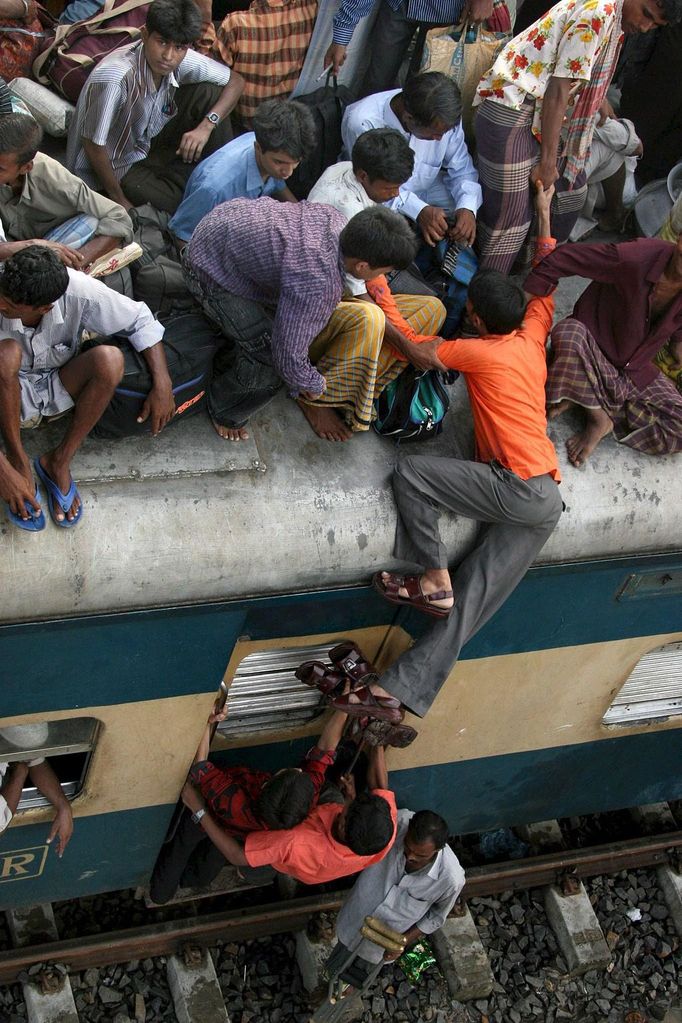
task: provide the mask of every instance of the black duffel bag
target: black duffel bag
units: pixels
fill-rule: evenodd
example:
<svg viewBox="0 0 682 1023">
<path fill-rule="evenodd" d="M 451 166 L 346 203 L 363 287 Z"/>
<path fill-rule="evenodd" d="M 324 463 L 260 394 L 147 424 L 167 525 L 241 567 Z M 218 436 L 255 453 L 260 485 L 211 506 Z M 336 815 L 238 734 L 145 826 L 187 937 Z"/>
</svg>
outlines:
<svg viewBox="0 0 682 1023">
<path fill-rule="evenodd" d="M 287 180 L 287 186 L 299 200 L 306 199 L 310 191 L 324 171 L 338 161 L 342 146 L 341 125 L 344 111 L 347 105 L 353 101 L 353 95 L 347 87 L 337 85 L 336 76 L 332 77 L 330 72 L 327 76 L 326 84 L 312 93 L 296 96 L 294 100 L 309 107 L 315 121 L 317 137 L 314 149 L 301 162 L 293 173 Z"/>
<path fill-rule="evenodd" d="M 188 418 L 204 408 L 207 391 L 211 381 L 214 355 L 224 341 L 223 337 L 199 312 L 190 312 L 175 317 L 166 324 L 163 344 L 176 402 L 176 413 L 169 425 Z M 151 422 L 149 418 L 143 423 L 138 423 L 137 419 L 152 385 L 152 378 L 143 354 L 137 352 L 124 337 L 100 337 L 88 342 L 86 347 L 113 343 L 123 351 L 125 364 L 124 375 L 103 415 L 91 432 L 92 436 L 103 439 L 111 439 L 150 434 Z"/>
</svg>

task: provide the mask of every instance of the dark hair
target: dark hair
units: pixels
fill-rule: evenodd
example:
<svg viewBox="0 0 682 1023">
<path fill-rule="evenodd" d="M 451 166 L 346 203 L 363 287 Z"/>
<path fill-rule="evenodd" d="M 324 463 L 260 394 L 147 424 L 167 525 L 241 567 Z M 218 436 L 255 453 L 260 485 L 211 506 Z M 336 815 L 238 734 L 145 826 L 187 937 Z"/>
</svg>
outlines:
<svg viewBox="0 0 682 1023">
<path fill-rule="evenodd" d="M 427 72 L 409 79 L 402 91 L 402 98 L 405 110 L 412 116 L 418 125 L 428 127 L 437 122 L 443 123 L 451 129 L 460 121 L 462 112 L 462 104 L 460 91 L 456 83 L 444 74 L 439 72 Z"/>
<path fill-rule="evenodd" d="M 672 26 L 677 25 L 682 21 L 682 0 L 659 0 L 659 6 L 667 24 Z"/>
<path fill-rule="evenodd" d="M 442 849 L 447 842 L 449 831 L 447 823 L 441 816 L 430 810 L 422 810 L 415 813 L 408 823 L 408 834 L 418 843 L 431 842 L 436 849 Z"/>
<path fill-rule="evenodd" d="M 178 45 L 188 45 L 200 38 L 202 27 L 202 15 L 193 0 L 154 0 L 148 11 L 145 24 L 146 28 L 149 33 L 155 32 L 165 40 Z"/>
<path fill-rule="evenodd" d="M 313 782 L 309 775 L 295 769 L 287 769 L 276 774 L 264 785 L 256 801 L 256 810 L 258 815 L 269 828 L 275 830 L 291 828 L 301 823 L 307 816 L 310 811 L 314 794 Z"/>
<path fill-rule="evenodd" d="M 366 172 L 370 181 L 381 180 L 394 184 L 403 184 L 412 175 L 414 167 L 414 154 L 404 136 L 393 128 L 376 128 L 365 132 L 357 138 L 353 146 L 351 155 L 353 170 L 356 174 L 360 170 Z"/>
<path fill-rule="evenodd" d="M 312 114 L 306 106 L 296 101 L 273 99 L 261 103 L 253 116 L 253 129 L 258 143 L 263 151 L 283 151 L 293 159 L 300 161 L 311 152 L 317 141 L 316 125 Z"/>
<path fill-rule="evenodd" d="M 394 827 L 389 805 L 383 797 L 374 794 L 366 793 L 355 798 L 349 805 L 345 820 L 345 843 L 355 854 L 364 856 L 376 854 L 386 847 L 393 835 Z"/>
<path fill-rule="evenodd" d="M 522 323 L 526 310 L 526 299 L 522 287 L 514 280 L 495 270 L 479 270 L 469 283 L 468 294 L 473 310 L 484 322 L 488 332 L 494 334 L 507 334 L 518 328 Z"/>
<path fill-rule="evenodd" d="M 69 281 L 67 269 L 52 249 L 39 245 L 31 245 L 19 251 L 0 266 L 0 294 L 15 304 L 31 306 L 35 308 L 53 303 L 66 292 Z"/>
<path fill-rule="evenodd" d="M 14 154 L 18 164 L 23 165 L 33 160 L 41 144 L 43 136 L 42 129 L 30 115 L 15 113 L 10 113 L 0 118 L 0 155 Z"/>
<path fill-rule="evenodd" d="M 361 211 L 351 218 L 340 234 L 340 249 L 343 256 L 366 261 L 372 267 L 389 266 L 398 269 L 403 269 L 409 265 L 415 257 L 418 245 L 415 234 L 404 218 L 398 214 L 379 205 L 375 205 Z"/>
</svg>

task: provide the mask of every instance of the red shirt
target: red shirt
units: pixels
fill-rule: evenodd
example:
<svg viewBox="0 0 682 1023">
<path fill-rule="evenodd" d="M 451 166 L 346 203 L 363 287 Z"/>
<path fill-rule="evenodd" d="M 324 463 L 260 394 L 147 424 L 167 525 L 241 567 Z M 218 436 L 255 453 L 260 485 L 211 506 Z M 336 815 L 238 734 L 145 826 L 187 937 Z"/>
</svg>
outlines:
<svg viewBox="0 0 682 1023">
<path fill-rule="evenodd" d="M 361 871 L 366 867 L 383 859 L 390 848 L 395 836 L 397 817 L 395 797 L 391 791 L 376 789 L 371 794 L 383 797 L 389 805 L 393 824 L 393 834 L 384 849 L 374 855 L 360 856 L 333 838 L 332 830 L 335 819 L 345 808 L 339 804 L 325 804 L 317 806 L 304 822 L 294 828 L 281 831 L 248 834 L 244 850 L 248 865 L 254 867 L 269 865 L 279 872 L 293 876 L 301 882 L 309 885 L 327 882 Z"/>
<path fill-rule="evenodd" d="M 256 801 L 263 787 L 272 777 L 272 773 L 241 766 L 221 768 L 208 761 L 201 761 L 193 766 L 190 773 L 191 779 L 200 790 L 211 812 L 219 824 L 232 834 L 242 836 L 254 831 L 268 830 L 255 811 Z M 315 746 L 307 753 L 300 766 L 303 772 L 309 775 L 314 786 L 313 807 L 317 802 L 327 768 L 335 762 L 336 750 L 324 751 Z"/>
</svg>

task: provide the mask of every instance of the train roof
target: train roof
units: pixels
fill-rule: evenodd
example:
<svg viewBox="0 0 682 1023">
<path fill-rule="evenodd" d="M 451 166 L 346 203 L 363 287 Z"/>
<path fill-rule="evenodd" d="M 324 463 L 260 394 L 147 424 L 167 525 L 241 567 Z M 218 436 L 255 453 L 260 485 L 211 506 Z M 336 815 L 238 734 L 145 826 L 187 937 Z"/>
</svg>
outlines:
<svg viewBox="0 0 682 1023">
<path fill-rule="evenodd" d="M 72 464 L 85 503 L 83 519 L 74 530 L 59 530 L 49 520 L 45 531 L 34 535 L 19 530 L 5 520 L 0 527 L 0 621 L 11 622 L 325 588 L 366 582 L 374 571 L 390 563 L 396 513 L 389 480 L 398 452 L 394 444 L 371 431 L 335 445 L 314 436 L 294 402 L 281 394 L 252 423 L 250 440 L 237 444 L 219 439 L 205 413 L 166 429 L 159 437 L 100 442 L 89 438 Z M 585 466 L 577 470 L 567 462 L 564 443 L 578 421 L 570 414 L 550 424 L 550 434 L 559 451 L 566 511 L 538 560 L 545 564 L 678 551 L 682 480 L 676 456 L 651 458 L 606 438 Z M 473 435 L 465 385 L 461 377 L 452 388 L 452 404 L 441 436 L 406 450 L 473 457 Z M 470 545 L 476 528 L 470 521 L 443 515 L 442 531 L 454 562 Z M 60 421 L 23 435 L 31 458 L 49 447 L 64 427 Z M 577 279 L 560 284 L 557 315 L 566 315 L 582 285 Z"/>
</svg>

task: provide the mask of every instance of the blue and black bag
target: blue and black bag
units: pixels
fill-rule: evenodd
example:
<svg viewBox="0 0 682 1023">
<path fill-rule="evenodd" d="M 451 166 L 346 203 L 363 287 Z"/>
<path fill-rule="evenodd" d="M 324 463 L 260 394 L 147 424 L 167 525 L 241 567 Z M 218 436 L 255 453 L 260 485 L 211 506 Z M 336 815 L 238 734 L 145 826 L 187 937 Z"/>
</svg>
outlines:
<svg viewBox="0 0 682 1023">
<path fill-rule="evenodd" d="M 454 382 L 458 375 L 454 372 L 445 374 L 435 370 L 419 370 L 409 365 L 397 378 L 388 385 L 375 401 L 376 418 L 373 425 L 377 433 L 398 442 L 425 440 L 441 433 L 443 420 L 449 408 L 450 400 L 445 384 Z"/>
</svg>

